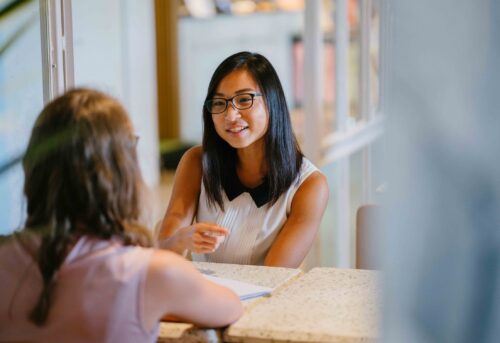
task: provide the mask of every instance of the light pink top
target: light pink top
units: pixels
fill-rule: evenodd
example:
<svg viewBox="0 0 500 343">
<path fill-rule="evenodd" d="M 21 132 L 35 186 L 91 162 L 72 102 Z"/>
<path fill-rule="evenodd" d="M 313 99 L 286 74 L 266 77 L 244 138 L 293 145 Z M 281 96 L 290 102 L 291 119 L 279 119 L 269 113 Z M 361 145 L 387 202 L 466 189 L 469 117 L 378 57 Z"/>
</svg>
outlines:
<svg viewBox="0 0 500 343">
<path fill-rule="evenodd" d="M 142 318 L 145 275 L 153 250 L 130 246 L 123 246 L 117 241 L 104 241 L 85 237 L 80 239 L 71 251 L 57 274 L 57 281 L 51 306 L 46 324 L 39 328 L 28 320 L 29 313 L 36 302 L 41 290 L 42 278 L 38 268 L 30 255 L 17 240 L 0 245 L 0 341 L 35 342 L 155 342 L 158 334 L 158 325 L 149 333 L 142 325 Z"/>
</svg>

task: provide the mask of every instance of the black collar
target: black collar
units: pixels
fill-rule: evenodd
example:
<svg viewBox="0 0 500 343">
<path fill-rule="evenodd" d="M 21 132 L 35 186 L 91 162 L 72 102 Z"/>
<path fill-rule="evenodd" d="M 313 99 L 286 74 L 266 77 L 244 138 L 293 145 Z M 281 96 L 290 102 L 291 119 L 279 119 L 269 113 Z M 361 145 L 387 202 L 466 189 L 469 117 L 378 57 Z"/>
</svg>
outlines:
<svg viewBox="0 0 500 343">
<path fill-rule="evenodd" d="M 248 188 L 242 185 L 236 173 L 236 170 L 232 168 L 232 171 L 227 173 L 226 177 L 223 181 L 223 187 L 226 194 L 230 202 L 241 194 L 245 192 L 249 193 L 258 208 L 269 202 L 271 199 L 269 189 L 269 184 L 267 179 L 260 185 L 254 188 Z"/>
</svg>

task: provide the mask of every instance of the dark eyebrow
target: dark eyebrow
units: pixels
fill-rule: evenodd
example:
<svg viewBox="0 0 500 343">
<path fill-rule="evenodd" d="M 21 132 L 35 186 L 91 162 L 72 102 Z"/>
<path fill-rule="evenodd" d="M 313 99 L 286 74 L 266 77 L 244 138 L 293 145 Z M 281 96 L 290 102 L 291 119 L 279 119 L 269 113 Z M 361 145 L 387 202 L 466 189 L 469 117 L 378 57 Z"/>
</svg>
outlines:
<svg viewBox="0 0 500 343">
<path fill-rule="evenodd" d="M 244 88 L 246 89 L 241 89 L 235 92 L 235 94 L 245 93 L 252 92 L 256 92 L 255 90 L 248 88 Z"/>
<path fill-rule="evenodd" d="M 247 93 L 249 92 L 254 93 L 252 92 L 257 92 L 256 90 L 248 88 L 244 88 L 236 91 L 235 94 Z M 225 95 L 221 93 L 216 92 L 215 94 L 214 92 L 214 96 L 217 96 L 224 97 Z"/>
</svg>

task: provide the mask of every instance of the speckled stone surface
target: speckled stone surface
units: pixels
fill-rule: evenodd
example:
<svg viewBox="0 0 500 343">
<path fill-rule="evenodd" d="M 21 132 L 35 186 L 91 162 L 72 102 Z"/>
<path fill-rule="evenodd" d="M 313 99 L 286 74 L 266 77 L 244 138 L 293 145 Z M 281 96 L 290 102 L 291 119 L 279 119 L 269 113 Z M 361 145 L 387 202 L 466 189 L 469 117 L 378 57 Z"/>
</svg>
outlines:
<svg viewBox="0 0 500 343">
<path fill-rule="evenodd" d="M 276 291 L 279 287 L 289 283 L 302 274 L 301 269 L 296 269 L 273 267 L 269 267 L 248 265 L 226 264 L 202 262 L 192 262 L 200 272 L 210 275 L 252 283 L 261 286 L 269 287 Z"/>
<path fill-rule="evenodd" d="M 287 286 L 279 290 L 264 302 L 259 303 L 246 311 L 242 318 L 226 330 L 224 340 L 233 342 L 377 342 L 379 310 L 381 306 L 381 300 L 377 272 L 363 270 L 324 268 L 315 268 Z"/>
<path fill-rule="evenodd" d="M 191 324 L 179 323 L 160 323 L 160 331 L 157 342 L 166 343 L 180 342 L 187 343 L 216 343 L 223 342 L 222 337 L 222 330 L 218 329 L 200 329 L 195 327 Z"/>
<path fill-rule="evenodd" d="M 247 282 L 256 284 L 262 286 L 273 288 L 273 294 L 292 282 L 302 274 L 301 269 L 296 269 L 243 265 L 200 262 L 193 262 L 196 268 L 205 274 Z M 191 324 L 167 322 L 160 323 L 160 331 L 158 341 L 162 343 L 179 342 L 193 343 L 198 342 L 222 342 L 222 334 L 221 330 L 213 329 L 198 329 Z M 262 301 L 266 301 L 270 297 L 261 297 L 243 301 L 243 305 L 245 312 Z"/>
</svg>

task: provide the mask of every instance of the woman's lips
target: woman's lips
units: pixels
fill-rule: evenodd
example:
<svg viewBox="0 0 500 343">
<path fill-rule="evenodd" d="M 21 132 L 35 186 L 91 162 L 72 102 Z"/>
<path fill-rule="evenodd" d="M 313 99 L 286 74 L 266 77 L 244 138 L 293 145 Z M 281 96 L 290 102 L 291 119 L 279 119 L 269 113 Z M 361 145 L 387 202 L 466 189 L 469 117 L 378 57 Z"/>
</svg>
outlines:
<svg viewBox="0 0 500 343">
<path fill-rule="evenodd" d="M 227 127 L 226 132 L 233 133 L 237 133 L 241 132 L 249 127 L 247 126 L 236 126 L 232 127 L 228 128 Z"/>
</svg>

